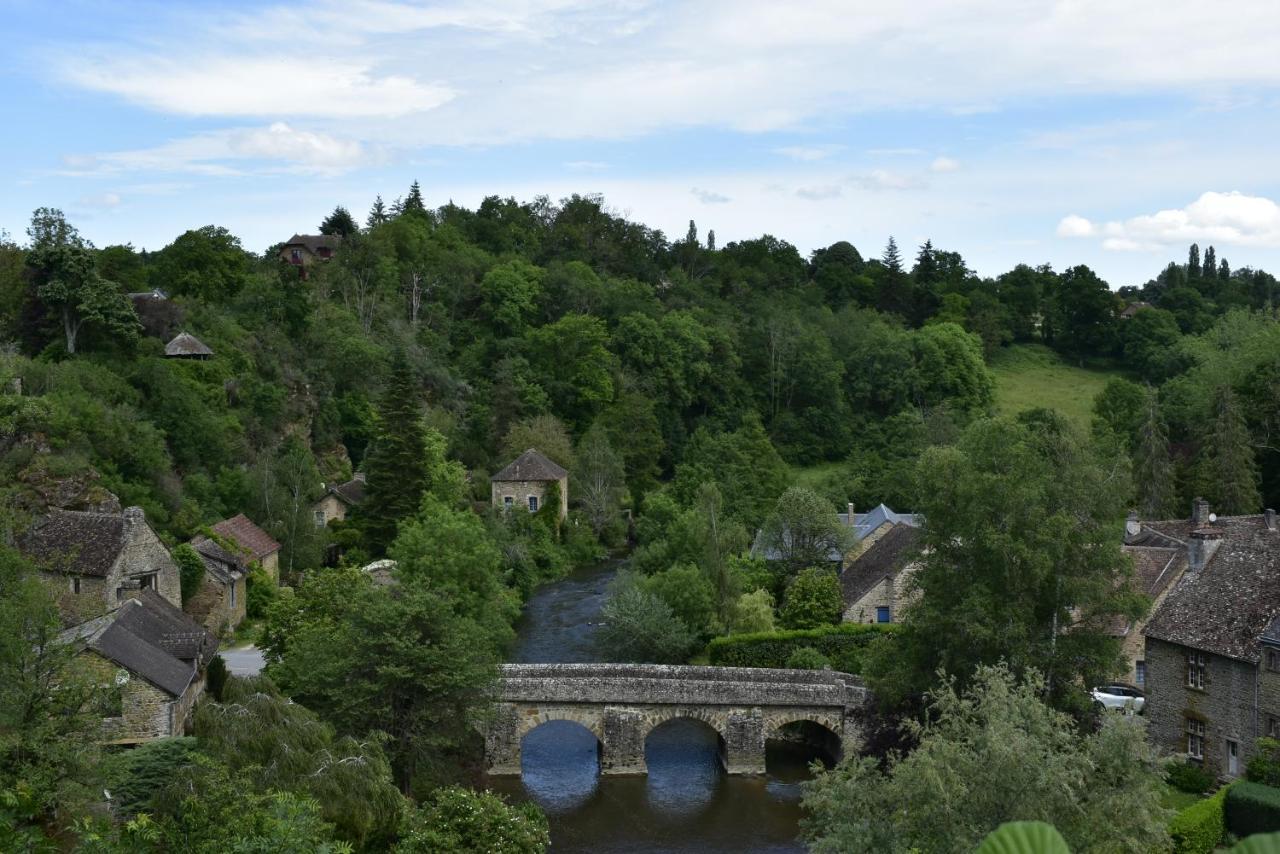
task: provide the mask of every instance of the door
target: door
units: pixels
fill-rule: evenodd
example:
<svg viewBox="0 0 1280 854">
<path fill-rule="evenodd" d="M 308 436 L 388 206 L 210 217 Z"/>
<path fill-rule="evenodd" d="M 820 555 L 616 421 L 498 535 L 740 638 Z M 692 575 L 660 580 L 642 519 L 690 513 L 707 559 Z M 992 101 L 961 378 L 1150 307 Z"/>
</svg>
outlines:
<svg viewBox="0 0 1280 854">
<path fill-rule="evenodd" d="M 1238 742 L 1229 740 L 1227 742 L 1227 775 L 1233 777 L 1238 775 L 1239 769 Z"/>
</svg>

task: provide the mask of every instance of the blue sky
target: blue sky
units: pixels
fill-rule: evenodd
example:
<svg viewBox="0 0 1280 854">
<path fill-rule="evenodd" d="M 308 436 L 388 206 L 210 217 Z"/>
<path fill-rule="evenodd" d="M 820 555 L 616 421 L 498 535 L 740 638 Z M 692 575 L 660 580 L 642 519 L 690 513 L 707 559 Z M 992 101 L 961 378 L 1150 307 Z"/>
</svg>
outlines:
<svg viewBox="0 0 1280 854">
<path fill-rule="evenodd" d="M 418 179 L 429 203 L 477 204 L 484 195 L 602 193 L 614 210 L 679 237 L 692 219 L 724 243 L 769 232 L 809 251 L 843 238 L 876 256 L 891 233 L 906 247 L 924 241 L 960 252 L 980 274 L 995 275 L 1019 262 L 1091 265 L 1115 286 L 1142 283 L 1197 240 L 1238 266 L 1280 267 L 1280 5 L 1271 0 L 929 0 L 862 2 L 490 0 L 484 3 L 292 0 L 277 3 L 0 1 L 7 38 L 1 57 L 0 226 L 20 241 L 35 206 L 60 206 L 97 245 L 123 242 L 158 250 L 185 229 L 213 223 L 230 228 L 254 252 L 315 225 L 337 203 L 363 218 L 376 193 L 390 201 Z"/>
</svg>

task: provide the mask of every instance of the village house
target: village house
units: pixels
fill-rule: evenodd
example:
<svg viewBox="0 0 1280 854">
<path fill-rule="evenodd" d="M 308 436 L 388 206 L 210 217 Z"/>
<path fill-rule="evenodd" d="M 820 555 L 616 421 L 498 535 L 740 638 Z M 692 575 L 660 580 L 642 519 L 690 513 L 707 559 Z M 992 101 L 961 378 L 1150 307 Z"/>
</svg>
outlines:
<svg viewBox="0 0 1280 854">
<path fill-rule="evenodd" d="M 546 503 L 553 487 L 558 488 L 560 509 L 559 516 L 563 520 L 568 514 L 568 472 L 533 448 L 527 450 L 511 463 L 491 477 L 491 499 L 493 506 L 509 510 L 519 506 L 535 513 Z"/>
<path fill-rule="evenodd" d="M 103 690 L 98 711 L 102 714 L 102 740 L 116 744 L 135 744 L 155 739 L 184 735 L 195 704 L 204 692 L 206 667 L 217 651 L 217 639 L 153 589 L 136 590 L 118 609 L 64 631 L 59 640 L 75 645 L 90 671 L 100 677 Z"/>
<path fill-rule="evenodd" d="M 206 360 L 214 355 L 213 351 L 196 337 L 186 332 L 181 332 L 166 344 L 164 354 L 165 358 L 177 359 Z"/>
<path fill-rule="evenodd" d="M 274 581 L 279 582 L 279 558 L 280 544 L 263 530 L 241 513 L 229 519 L 224 520 L 212 526 L 213 533 L 237 546 L 247 557 L 250 562 L 256 562 Z"/>
<path fill-rule="evenodd" d="M 178 609 L 181 604 L 179 573 L 170 553 L 146 521 L 144 511 L 138 507 L 130 507 L 119 513 L 107 513 L 55 510 L 38 519 L 29 531 L 18 540 L 19 549 L 34 562 L 43 576 L 56 580 L 60 589 L 59 608 L 67 625 L 72 625 L 116 609 L 141 590 L 152 590 Z"/>
<path fill-rule="evenodd" d="M 867 513 L 855 513 L 853 503 L 848 503 L 846 512 L 835 514 L 840 524 L 851 529 L 851 547 L 846 550 L 833 548 L 828 552 L 827 561 L 838 570 L 844 569 L 852 560 L 875 544 L 878 539 L 897 526 L 919 528 L 922 518 L 917 514 L 901 514 L 895 512 L 882 503 Z M 768 561 L 777 561 L 783 558 L 775 544 L 766 542 L 765 532 L 761 529 L 757 531 L 750 552 L 751 556 Z M 784 530 L 783 537 L 788 535 Z"/>
<path fill-rule="evenodd" d="M 1182 756 L 1220 777 L 1231 778 L 1241 774 L 1260 736 L 1280 736 L 1280 535 L 1274 510 L 1257 515 L 1219 518 L 1210 513 L 1207 503 L 1197 499 L 1190 519 L 1142 523 L 1134 536 L 1155 547 L 1176 546 L 1184 553 L 1187 566 L 1145 627 L 1146 712 L 1149 737 L 1162 749 Z"/>
<path fill-rule="evenodd" d="M 348 512 L 364 500 L 366 483 L 364 474 L 357 472 L 352 479 L 340 484 L 331 484 L 326 487 L 324 496 L 312 505 L 313 518 L 316 527 L 325 527 L 330 521 L 345 521 Z"/>
<path fill-rule="evenodd" d="M 210 632 L 220 635 L 233 631 L 242 623 L 246 615 L 248 569 L 241 557 L 224 548 L 214 540 L 198 536 L 189 543 L 202 561 L 205 571 L 200 587 L 183 606 L 183 610 Z"/>
<path fill-rule="evenodd" d="M 918 559 L 922 533 L 918 528 L 905 524 L 889 524 L 875 542 L 860 553 L 841 573 L 844 622 L 877 623 L 891 623 L 898 620 L 900 608 L 909 601 L 909 581 L 919 566 Z"/>
<path fill-rule="evenodd" d="M 341 243 L 341 237 L 337 235 L 303 235 L 295 234 L 280 247 L 279 258 L 287 263 L 304 268 L 318 260 L 329 260 Z"/>
<path fill-rule="evenodd" d="M 1165 535 L 1139 521 L 1137 513 L 1131 513 L 1126 523 L 1124 544 L 1121 550 L 1132 559 L 1134 570 L 1133 580 L 1135 589 L 1152 602 L 1147 617 L 1134 621 L 1119 617 L 1112 627 L 1112 635 L 1121 639 L 1123 656 L 1126 662 L 1126 673 L 1122 680 L 1139 688 L 1145 688 L 1146 680 L 1145 643 L 1144 630 L 1150 616 L 1156 613 L 1187 568 L 1187 555 L 1185 543 Z"/>
</svg>

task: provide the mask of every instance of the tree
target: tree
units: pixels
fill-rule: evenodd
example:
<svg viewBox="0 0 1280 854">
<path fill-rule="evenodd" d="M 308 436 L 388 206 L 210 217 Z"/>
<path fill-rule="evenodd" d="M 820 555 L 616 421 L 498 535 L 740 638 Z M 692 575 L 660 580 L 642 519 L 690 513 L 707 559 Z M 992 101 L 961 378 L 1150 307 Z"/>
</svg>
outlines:
<svg viewBox="0 0 1280 854">
<path fill-rule="evenodd" d="M 572 473 L 576 470 L 578 464 L 571 437 L 563 422 L 553 415 L 540 415 L 512 424 L 503 438 L 500 450 L 505 461 L 511 461 L 530 448 L 536 449 L 546 457 Z"/>
<path fill-rule="evenodd" d="M 222 227 L 208 225 L 182 234 L 157 254 L 154 272 L 155 279 L 163 283 L 170 294 L 193 296 L 210 303 L 223 303 L 236 296 L 249 283 L 251 257 L 243 248 L 239 239 Z"/>
<path fill-rule="evenodd" d="M 611 660 L 624 662 L 683 663 L 696 644 L 696 639 L 688 628 L 664 601 L 654 594 L 644 590 L 632 579 L 620 577 L 602 611 L 603 624 L 598 634 L 599 642 Z"/>
<path fill-rule="evenodd" d="M 406 816 L 397 842 L 391 849 L 394 854 L 435 854 L 440 851 L 455 854 L 489 854 L 496 851 L 505 854 L 543 854 L 551 844 L 547 818 L 535 804 L 508 805 L 499 795 L 487 791 L 479 792 L 459 787 L 445 787 L 434 792 L 424 804 Z"/>
<path fill-rule="evenodd" d="M 184 606 L 200 590 L 205 574 L 205 566 L 200 557 L 188 543 L 182 543 L 173 549 L 171 554 L 179 570 L 181 600 Z"/>
<path fill-rule="evenodd" d="M 688 564 L 677 564 L 639 581 L 640 589 L 655 596 L 665 603 L 695 636 L 704 636 L 709 633 L 716 611 L 715 590 L 699 567 Z"/>
<path fill-rule="evenodd" d="M 781 624 L 787 629 L 806 629 L 839 624 L 843 610 L 842 592 L 837 574 L 829 568 L 811 567 L 798 573 L 786 588 L 779 616 Z"/>
<path fill-rule="evenodd" d="M 1182 334 L 1174 315 L 1162 309 L 1148 308 L 1139 311 L 1121 325 L 1121 341 L 1125 361 L 1145 379 L 1154 382 L 1162 381 L 1169 375 L 1174 366 L 1176 349 L 1181 341 Z"/>
<path fill-rule="evenodd" d="M 1188 282 L 1194 284 L 1200 279 L 1202 271 L 1199 246 L 1194 242 L 1189 246 L 1188 259 L 1186 269 Z"/>
<path fill-rule="evenodd" d="M 614 396 L 613 371 L 616 360 L 607 348 L 609 337 L 607 326 L 601 318 L 579 314 L 567 314 L 555 322 L 530 331 L 525 337 L 529 361 L 541 386 L 546 390 L 555 411 L 579 429 L 583 429 Z"/>
<path fill-rule="evenodd" d="M 705 427 L 699 427 L 686 446 L 681 463 L 676 468 L 672 489 L 674 496 L 687 506 L 693 502 L 705 483 L 716 483 L 722 492 L 734 496 L 727 513 L 749 527 L 759 525 L 786 486 L 789 476 L 786 464 L 778 454 L 757 416 L 752 413 L 736 431 L 714 433 Z"/>
<path fill-rule="evenodd" d="M 617 517 L 622 497 L 626 493 L 625 474 L 621 458 L 614 450 L 601 422 L 597 420 L 578 443 L 577 456 L 579 467 L 573 474 L 575 492 L 597 536 L 601 535 Z"/>
<path fill-rule="evenodd" d="M 748 542 L 747 530 L 724 511 L 722 494 L 715 482 L 703 484 L 699 490 L 696 505 L 698 537 L 702 546 L 698 561 L 713 587 L 717 616 L 721 625 L 728 625 L 737 602 L 738 586 L 732 558 L 746 549 Z"/>
<path fill-rule="evenodd" d="M 1149 390 L 1133 382 L 1120 377 L 1112 377 L 1094 399 L 1092 433 L 1101 440 L 1113 437 L 1119 440 L 1128 452 L 1136 448 L 1139 438 L 1139 431 L 1146 411 Z"/>
<path fill-rule="evenodd" d="M 1105 681 L 1119 668 L 1119 644 L 1108 628 L 1117 617 L 1136 618 L 1146 611 L 1146 601 L 1129 591 L 1129 568 L 1115 527 L 1130 493 L 1124 466 L 1087 443 L 1050 410 L 1017 420 L 989 419 L 971 425 L 956 446 L 930 448 L 919 460 L 920 504 L 925 520 L 920 567 L 911 582 L 919 597 L 907 609 L 892 651 L 870 663 L 880 691 L 887 698 L 906 698 L 927 690 L 939 669 L 966 682 L 979 666 L 1004 661 L 1018 673 L 1033 668 L 1045 674 L 1050 700 L 1066 709 L 1087 710 L 1089 704 L 1082 687 Z"/>
<path fill-rule="evenodd" d="M 421 410 L 419 389 L 404 353 L 398 353 L 393 361 L 392 370 L 379 407 L 376 439 L 365 461 L 367 498 L 359 508 L 358 516 L 369 545 L 375 554 L 381 554 L 394 538 L 398 521 L 415 514 L 429 484 L 424 464 L 426 439 Z"/>
<path fill-rule="evenodd" d="M 257 479 L 257 507 L 260 517 L 282 544 L 281 560 L 286 578 L 294 579 L 296 570 L 313 568 L 319 565 L 324 532 L 315 526 L 312 504 L 322 496 L 321 478 L 311 451 L 300 437 L 294 434 L 286 437 L 265 467 L 260 467 Z"/>
<path fill-rule="evenodd" d="M 767 590 L 758 589 L 748 593 L 741 594 L 733 604 L 728 625 L 730 633 L 735 634 L 762 632 L 770 632 L 774 630 L 774 604 L 772 595 Z"/>
<path fill-rule="evenodd" d="M 833 554 L 843 555 L 852 544 L 852 531 L 849 526 L 841 523 L 830 503 L 810 490 L 802 487 L 790 487 L 780 496 L 762 529 L 765 545 L 778 554 L 791 573 L 806 567 L 822 565 L 830 561 Z"/>
<path fill-rule="evenodd" d="M 1134 458 L 1134 478 L 1137 488 L 1139 512 L 1145 519 L 1163 519 L 1172 517 L 1176 511 L 1177 489 L 1165 425 L 1159 409 L 1158 400 L 1153 390 L 1148 389 L 1145 395 Z"/>
<path fill-rule="evenodd" d="M 391 217 L 380 195 L 377 195 L 368 215 L 366 222 L 366 227 L 370 229 L 389 221 Z"/>
<path fill-rule="evenodd" d="M 121 341 L 130 342 L 137 338 L 140 326 L 132 305 L 114 282 L 106 280 L 99 274 L 91 247 L 64 218 L 61 211 L 45 208 L 35 210 L 28 232 L 32 242 L 25 261 L 35 280 L 35 292 L 40 301 L 60 318 L 66 351 L 75 354 L 80 331 L 86 323 Z"/>
<path fill-rule="evenodd" d="M 1054 824 L 1078 854 L 1131 850 L 1161 850 L 1168 842 L 1166 823 L 1171 812 L 1160 805 L 1164 787 L 1158 758 L 1135 718 L 1107 714 L 1100 730 L 1082 732 L 1072 719 L 1041 701 L 1046 687 L 1033 670 L 1019 679 L 1010 668 L 1002 665 L 978 669 L 968 690 L 948 679 L 931 693 L 927 717 L 906 727 L 919 746 L 905 756 L 893 756 L 882 771 L 874 758 L 850 757 L 806 786 L 804 804 L 809 813 L 801 827 L 815 854 L 857 851 L 898 852 L 919 851 L 970 854 L 987 833 L 1007 821 L 1039 820 Z"/>
<path fill-rule="evenodd" d="M 543 270 L 523 261 L 512 261 L 492 268 L 484 276 L 479 285 L 484 315 L 501 334 L 508 336 L 521 334 L 533 314 L 542 293 Z"/>
<path fill-rule="evenodd" d="M 1115 327 L 1115 298 L 1106 282 L 1102 280 L 1087 266 L 1079 265 L 1062 272 L 1052 295 L 1045 327 L 1047 341 L 1056 349 L 1079 360 L 1081 364 L 1086 356 L 1108 355 L 1114 343 Z"/>
<path fill-rule="evenodd" d="M 412 213 L 424 216 L 426 215 L 426 210 L 421 190 L 418 181 L 414 180 L 411 185 L 407 195 L 399 206 L 399 213 L 402 214 Z"/>
<path fill-rule="evenodd" d="M 1215 391 L 1213 401 L 1213 421 L 1203 436 L 1197 462 L 1197 479 L 1201 494 L 1207 497 L 1218 512 L 1225 515 L 1238 515 L 1258 512 L 1262 503 L 1258 488 L 1258 472 L 1249 430 L 1237 398 L 1230 386 L 1222 385 Z"/>
<path fill-rule="evenodd" d="M 359 232 L 359 226 L 349 211 L 344 206 L 337 206 L 320 224 L 320 234 L 338 236 L 346 239 Z"/>
</svg>

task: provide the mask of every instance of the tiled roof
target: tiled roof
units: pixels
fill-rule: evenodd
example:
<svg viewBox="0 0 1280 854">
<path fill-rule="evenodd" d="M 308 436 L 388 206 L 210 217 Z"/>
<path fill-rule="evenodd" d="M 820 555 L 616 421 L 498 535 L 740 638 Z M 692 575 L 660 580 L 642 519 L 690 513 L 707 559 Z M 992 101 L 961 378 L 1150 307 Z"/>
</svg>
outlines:
<svg viewBox="0 0 1280 854">
<path fill-rule="evenodd" d="M 349 506 L 357 505 L 364 500 L 366 483 L 363 477 L 357 477 L 344 483 L 329 487 L 328 492 L 334 495 Z"/>
<path fill-rule="evenodd" d="M 194 356 L 213 356 L 213 351 L 196 337 L 186 332 L 181 332 L 165 345 L 165 357 Z"/>
<path fill-rule="evenodd" d="M 213 540 L 203 537 L 198 537 L 189 543 L 200 557 L 207 571 L 220 581 L 224 583 L 232 582 L 243 575 L 245 571 L 243 560 L 238 556 L 225 549 Z"/>
<path fill-rule="evenodd" d="M 884 504 L 880 504 L 868 513 L 854 513 L 852 526 L 854 542 L 860 542 L 885 524 L 900 525 L 915 528 L 919 528 L 923 521 L 919 514 L 902 514 L 894 512 Z M 779 560 L 782 556 L 776 548 L 766 545 L 764 531 L 757 530 L 751 549 L 751 556 L 770 560 Z M 834 548 L 828 555 L 828 560 L 833 563 L 841 562 L 845 555 Z M 849 525 L 849 513 L 838 513 L 837 517 L 842 525 Z"/>
<path fill-rule="evenodd" d="M 568 472 L 535 449 L 530 448 L 507 466 L 491 477 L 491 481 L 498 482 L 527 481 L 550 481 L 559 480 L 567 476 Z"/>
<path fill-rule="evenodd" d="M 341 243 L 342 238 L 338 235 L 305 235 L 295 234 L 284 245 L 285 247 L 294 246 L 303 246 L 315 255 L 320 248 L 336 249 Z"/>
<path fill-rule="evenodd" d="M 917 552 L 921 534 L 921 530 L 902 524 L 896 524 L 847 567 L 841 575 L 841 582 L 844 606 L 848 608 L 864 596 L 877 584 L 887 577 L 894 576 L 907 565 Z"/>
<path fill-rule="evenodd" d="M 243 549 L 255 560 L 261 560 L 280 549 L 280 544 L 264 531 L 242 514 L 241 514 L 213 525 L 212 530 L 217 534 L 233 541 Z"/>
<path fill-rule="evenodd" d="M 1256 663 L 1259 656 L 1258 641 L 1280 614 L 1280 531 L 1268 530 L 1261 515 L 1218 518 L 1213 527 L 1221 532 L 1221 540 L 1207 564 L 1197 572 L 1187 571 L 1147 625 L 1145 631 L 1147 636 L 1233 658 Z M 1163 523 L 1153 523 L 1164 534 L 1191 533 L 1188 522 L 1175 529 Z"/>
<path fill-rule="evenodd" d="M 1180 576 L 1187 566 L 1187 557 L 1185 548 L 1160 545 L 1153 546 L 1126 544 L 1121 550 L 1130 557 L 1134 565 L 1133 587 L 1153 601 L 1160 597 Z M 1129 634 L 1136 625 L 1141 626 L 1141 621 L 1136 623 L 1122 616 L 1112 619 L 1109 631 L 1114 636 L 1123 637 Z"/>
<path fill-rule="evenodd" d="M 26 555 L 39 563 L 43 569 L 85 576 L 106 577 L 124 545 L 124 515 L 60 510 L 54 510 L 36 521 L 29 532 L 19 540 L 19 547 Z"/>
</svg>

